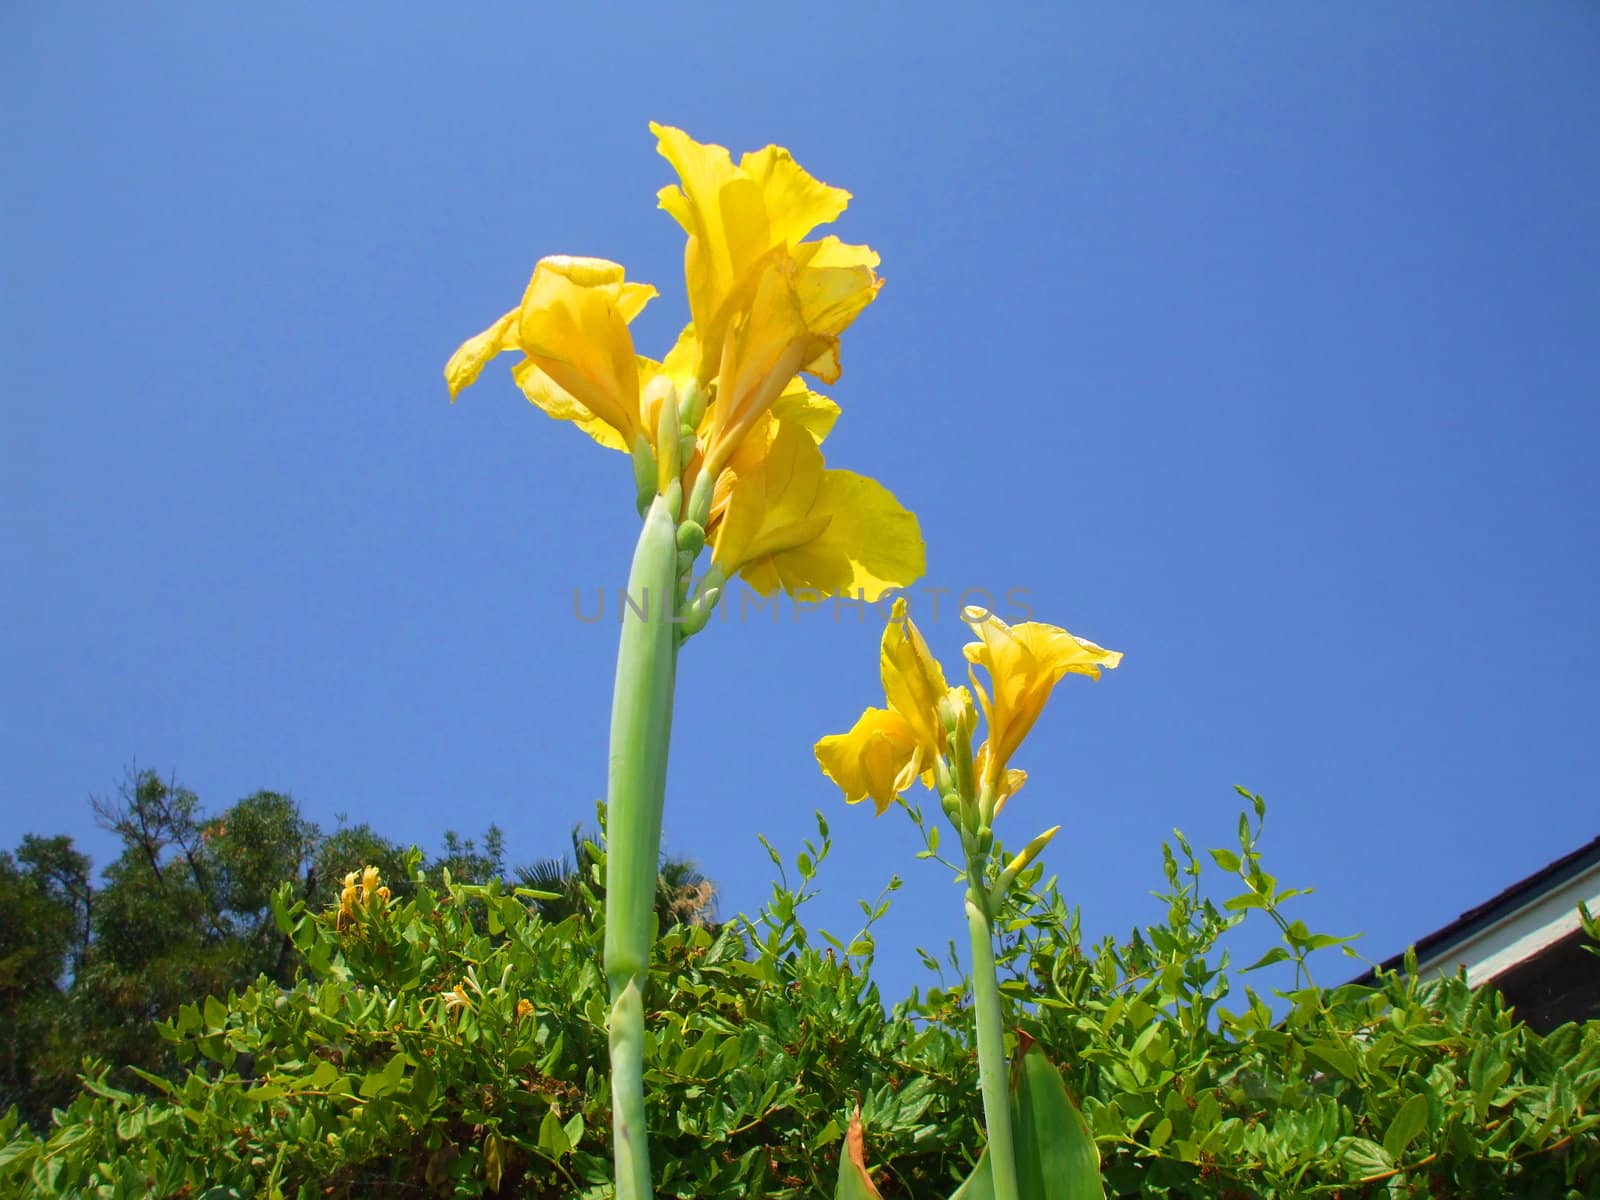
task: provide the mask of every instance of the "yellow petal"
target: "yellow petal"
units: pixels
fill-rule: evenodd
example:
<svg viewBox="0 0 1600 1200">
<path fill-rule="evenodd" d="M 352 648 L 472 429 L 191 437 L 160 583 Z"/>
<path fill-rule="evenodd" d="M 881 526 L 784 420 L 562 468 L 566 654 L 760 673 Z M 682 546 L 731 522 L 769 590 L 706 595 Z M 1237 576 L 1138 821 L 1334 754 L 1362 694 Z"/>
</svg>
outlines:
<svg viewBox="0 0 1600 1200">
<path fill-rule="evenodd" d="M 532 277 L 519 312 L 516 342 L 534 365 L 591 414 L 618 432 L 624 446 L 631 446 L 642 428 L 638 407 L 639 392 L 638 369 L 628 324 L 655 290 L 623 281 L 620 265 L 603 260 L 559 256 L 541 260 Z"/>
<path fill-rule="evenodd" d="M 723 345 L 710 427 L 708 458 L 715 469 L 727 461 L 738 445 L 792 381 L 803 365 L 826 350 L 828 341 L 812 334 L 806 323 L 804 310 L 791 284 L 788 260 L 774 260 L 760 275 L 748 309 L 730 327 Z"/>
<path fill-rule="evenodd" d="M 839 377 L 838 336 L 878 292 L 879 282 L 868 265 L 810 267 L 785 252 L 776 252 L 762 267 L 747 308 L 729 323 L 718 368 L 717 397 L 713 410 L 708 457 L 715 467 L 723 463 L 757 421 L 791 385 L 796 374 L 802 370 L 830 384 Z M 804 244 L 798 251 L 816 248 L 819 244 Z M 839 244 L 845 251 L 866 250 Z"/>
<path fill-rule="evenodd" d="M 610 425 L 593 414 L 560 386 L 530 359 L 525 358 L 511 369 L 513 378 L 528 400 L 554 419 L 571 421 L 603 447 L 629 453 L 630 447 L 624 445 L 621 434 Z"/>
<path fill-rule="evenodd" d="M 880 483 L 848 471 L 825 469 L 822 454 L 807 426 L 768 414 L 735 453 L 734 465 L 721 479 L 727 499 L 714 512 L 712 531 L 713 559 L 729 577 L 738 571 L 752 588 L 766 595 L 780 588 L 792 594 L 811 591 L 875 601 L 893 588 L 909 586 L 925 569 L 925 553 L 917 519 Z"/>
<path fill-rule="evenodd" d="M 844 791 L 847 802 L 856 803 L 868 797 L 872 798 L 879 814 L 883 813 L 916 776 L 920 757 L 915 733 L 900 715 L 890 710 L 868 708 L 848 734 L 826 736 L 815 745 L 816 758 L 824 773 Z"/>
<path fill-rule="evenodd" d="M 803 588 L 875 602 L 890 591 L 911 585 L 925 570 L 925 549 L 918 521 L 881 482 L 849 471 L 826 469 L 812 507 L 812 516 L 828 516 L 828 526 L 814 539 L 772 558 L 786 590 L 793 593 Z"/>
<path fill-rule="evenodd" d="M 751 287 L 750 267 L 774 246 L 760 183 L 734 165 L 725 147 L 697 143 L 680 129 L 651 123 L 651 129 L 658 139 L 658 150 L 678 172 L 681 186 L 663 188 L 658 194 L 659 204 L 675 218 L 688 236 L 685 254 L 685 274 L 692 319 L 703 340 L 700 382 L 708 382 L 715 371 L 722 335 L 738 293 Z"/>
<path fill-rule="evenodd" d="M 714 530 L 713 560 L 730 576 L 747 564 L 815 538 L 827 523 L 827 517 L 816 518 L 812 511 L 824 474 L 823 459 L 815 441 L 801 425 L 769 420 L 742 448 L 730 474 L 732 481 L 728 499 Z"/>
<path fill-rule="evenodd" d="M 889 706 L 903 717 L 915 732 L 921 745 L 930 759 L 946 753 L 946 737 L 939 709 L 949 690 L 941 668 L 920 632 L 908 616 L 905 599 L 896 598 L 881 641 L 880 664 L 882 682 Z"/>
<path fill-rule="evenodd" d="M 983 779 L 997 785 L 1008 762 L 1037 719 L 1055 685 L 1069 673 L 1098 678 L 1102 668 L 1115 668 L 1123 656 L 1053 626 L 1031 621 L 1011 627 L 988 612 L 968 608 L 962 616 L 981 639 L 964 647 L 966 659 L 989 671 L 993 696 L 980 695 L 990 727 Z"/>
<path fill-rule="evenodd" d="M 761 150 L 742 155 L 739 168 L 759 184 L 770 222 L 769 232 L 774 241 L 798 242 L 819 225 L 833 221 L 844 212 L 851 197 L 849 192 L 820 182 L 804 170 L 786 149 L 771 144 Z"/>
<path fill-rule="evenodd" d="M 699 380 L 707 385 L 722 366 L 725 342 L 739 314 L 749 309 L 774 253 L 788 260 L 792 248 L 800 265 L 825 270 L 865 269 L 868 281 L 878 258 L 864 247 L 844 247 L 832 237 L 813 244 L 800 241 L 817 226 L 835 219 L 847 207 L 849 193 L 817 181 L 799 166 L 788 151 L 774 145 L 745 155 L 736 166 L 725 147 L 698 143 L 678 129 L 652 124 L 660 152 L 676 169 L 681 185 L 664 188 L 657 194 L 661 205 L 686 231 L 685 272 L 691 312 L 700 341 Z M 827 308 L 842 330 L 851 302 L 837 295 L 846 285 L 817 276 L 808 286 L 819 312 Z M 802 361 L 824 367 L 818 378 L 836 379 L 836 350 L 819 344 Z M 838 334 L 818 327 L 823 338 Z"/>
<path fill-rule="evenodd" d="M 486 330 L 470 338 L 457 349 L 446 364 L 445 375 L 452 402 L 456 399 L 461 390 L 475 382 L 485 365 L 501 352 L 515 347 L 514 334 L 519 310 L 514 310 L 503 316 Z"/>
<path fill-rule="evenodd" d="M 1006 768 L 997 778 L 995 814 L 998 815 L 1008 800 L 1018 792 L 1027 781 L 1027 772 L 1017 768 Z M 974 770 L 979 780 L 985 779 L 989 749 L 989 742 L 985 741 L 975 758 Z"/>
<path fill-rule="evenodd" d="M 797 377 L 792 379 L 772 405 L 771 415 L 776 420 L 802 426 L 819 445 L 831 431 L 840 413 L 838 404 L 821 394 L 811 390 Z"/>
<path fill-rule="evenodd" d="M 791 251 L 795 266 L 793 280 L 808 326 L 817 333 L 835 335 L 841 333 L 876 296 L 882 285 L 875 272 L 881 258 L 867 246 L 845 244 L 832 236 L 817 242 L 800 244 Z"/>
</svg>

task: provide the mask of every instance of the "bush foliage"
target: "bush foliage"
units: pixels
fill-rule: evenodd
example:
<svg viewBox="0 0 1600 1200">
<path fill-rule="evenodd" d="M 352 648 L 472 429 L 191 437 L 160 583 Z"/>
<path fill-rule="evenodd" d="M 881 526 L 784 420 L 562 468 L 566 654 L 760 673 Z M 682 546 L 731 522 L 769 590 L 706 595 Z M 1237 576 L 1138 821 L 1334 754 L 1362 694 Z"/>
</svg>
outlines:
<svg viewBox="0 0 1600 1200">
<path fill-rule="evenodd" d="M 265 974 L 240 991 L 186 1002 L 158 1031 L 183 1068 L 166 1075 L 139 1069 L 140 1089 L 117 1086 L 106 1065 L 91 1065 L 79 1093 L 39 1135 L 11 1112 L 0 1121 L 0 1194 L 122 1197 L 601 1197 L 609 1194 L 606 990 L 599 968 L 603 916 L 589 904 L 548 920 L 525 889 L 430 878 L 415 851 L 403 863 L 410 885 L 343 910 L 286 885 L 274 897 L 275 928 L 294 945 L 299 977 L 286 985 Z M 1160 1197 L 1591 1196 L 1600 1185 L 1595 1106 L 1600 1082 L 1600 1021 L 1535 1035 L 1489 990 L 1383 974 L 1374 986 L 1315 987 L 1308 957 L 1342 940 L 1312 933 L 1282 912 L 1293 895 L 1264 871 L 1257 845 L 1263 808 L 1253 797 L 1235 849 L 1210 852 L 1234 892 L 1215 902 L 1202 893 L 1202 863 L 1182 837 L 1163 849 L 1166 919 L 1123 938 L 1085 945 L 1074 914 L 1035 867 L 1012 908 L 1003 957 L 1017 1038 L 1035 1040 L 1062 1069 L 1099 1143 L 1108 1195 Z M 659 1195 L 703 1198 L 830 1197 L 849 1114 L 860 1104 L 872 1177 L 885 1197 L 946 1198 L 967 1173 L 981 1144 L 976 1071 L 964 987 L 933 988 L 886 1009 L 871 978 L 872 924 L 888 903 L 865 904 L 868 928 L 848 945 L 807 931 L 799 918 L 830 845 L 820 816 L 818 837 L 790 864 L 761 913 L 714 928 L 679 924 L 660 938 L 647 996 L 647 1073 Z M 1280 944 L 1254 967 L 1291 964 L 1297 980 L 1270 1004 L 1239 981 L 1226 949 L 1243 921 L 1272 921 Z"/>
</svg>

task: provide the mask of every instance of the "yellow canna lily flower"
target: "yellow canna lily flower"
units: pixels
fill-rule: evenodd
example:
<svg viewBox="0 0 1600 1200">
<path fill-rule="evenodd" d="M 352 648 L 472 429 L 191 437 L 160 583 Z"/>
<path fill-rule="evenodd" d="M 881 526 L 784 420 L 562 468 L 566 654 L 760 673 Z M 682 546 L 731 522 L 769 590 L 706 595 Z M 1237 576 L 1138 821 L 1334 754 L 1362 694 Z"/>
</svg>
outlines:
<svg viewBox="0 0 1600 1200">
<path fill-rule="evenodd" d="M 807 235 L 843 212 L 850 194 L 815 180 L 783 149 L 772 145 L 734 161 L 725 148 L 696 142 L 680 130 L 652 124 L 660 152 L 674 165 L 681 183 L 660 190 L 660 203 L 687 232 L 685 271 L 692 320 L 660 362 L 636 353 L 628 326 L 657 291 L 626 279 L 623 266 L 604 259 L 557 256 L 540 260 L 519 305 L 457 349 L 444 370 L 453 400 L 503 351 L 522 351 L 512 375 L 529 400 L 553 418 L 572 421 L 603 446 L 631 453 L 641 437 L 657 452 L 659 490 L 671 476 L 682 483 L 681 521 L 710 491 L 711 509 L 693 509 L 723 579 L 739 574 L 759 592 L 817 592 L 873 600 L 920 577 L 926 557 L 917 520 L 885 487 L 868 477 L 826 466 L 819 446 L 839 413 L 838 406 L 803 384 L 802 373 L 833 383 L 839 376 L 838 336 L 876 295 L 878 257 L 870 248 Z M 673 395 L 694 397 L 698 420 L 681 446 L 658 447 L 661 406 Z"/>
<path fill-rule="evenodd" d="M 626 280 L 623 266 L 603 259 L 555 256 L 539 260 L 520 305 L 466 342 L 453 354 L 444 371 L 453 398 L 475 381 L 486 364 L 503 351 L 520 350 L 525 356 L 512 373 L 528 399 L 556 419 L 572 420 L 603 445 L 626 450 L 646 428 L 640 413 L 640 367 L 627 326 L 657 293 L 652 286 Z"/>
<path fill-rule="evenodd" d="M 968 670 L 988 725 L 988 739 L 980 753 L 979 777 L 985 788 L 993 788 L 998 801 L 1021 785 L 1009 785 L 1008 762 L 1036 721 L 1055 685 L 1068 674 L 1082 674 L 1098 680 L 1102 669 L 1116 668 L 1123 656 L 1053 626 L 1032 621 L 1011 627 L 984 610 L 967 608 L 962 618 L 981 639 L 964 647 L 965 658 L 989 672 L 993 697 Z"/>
<path fill-rule="evenodd" d="M 940 707 L 952 707 L 963 725 L 971 726 L 972 701 L 965 688 L 947 686 L 940 666 L 907 613 L 905 601 L 897 598 L 880 645 L 880 672 L 889 709 L 868 708 L 848 734 L 826 736 L 817 743 L 814 752 L 825 774 L 844 790 L 847 802 L 854 803 L 871 796 L 880 814 L 919 778 L 931 787 L 935 763 L 946 755 L 949 743 Z"/>
<path fill-rule="evenodd" d="M 837 338 L 876 295 L 878 256 L 866 246 L 849 246 L 833 236 L 807 243 L 806 234 L 844 212 L 850 193 L 815 180 L 782 148 L 774 146 L 743 155 L 736 166 L 725 147 L 695 142 L 679 129 L 652 123 L 660 152 L 676 169 L 681 183 L 660 189 L 658 202 L 686 232 L 685 275 L 697 346 L 696 378 L 704 387 L 718 381 L 705 450 L 708 469 L 718 473 L 793 377 L 803 370 L 831 384 L 839 375 Z"/>
</svg>

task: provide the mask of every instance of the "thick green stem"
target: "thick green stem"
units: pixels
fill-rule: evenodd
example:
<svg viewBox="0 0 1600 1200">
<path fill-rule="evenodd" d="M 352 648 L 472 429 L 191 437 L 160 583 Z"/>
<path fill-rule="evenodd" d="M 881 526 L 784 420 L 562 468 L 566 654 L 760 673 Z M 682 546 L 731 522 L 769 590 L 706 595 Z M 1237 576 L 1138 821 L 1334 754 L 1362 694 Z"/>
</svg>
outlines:
<svg viewBox="0 0 1600 1200">
<path fill-rule="evenodd" d="M 969 864 L 969 881 L 965 907 L 969 928 L 972 957 L 972 985 L 980 1076 L 994 1200 L 1019 1200 L 1008 1088 L 1009 1068 L 1004 1046 L 1004 1029 L 994 953 L 988 899 L 984 889 L 981 859 Z"/>
<path fill-rule="evenodd" d="M 631 568 L 622 622 L 612 714 L 608 784 L 605 966 L 612 1003 L 609 1029 L 617 1200 L 650 1200 L 652 1193 L 643 1087 L 644 991 L 654 927 L 660 839 L 673 702 L 677 632 L 677 550 L 674 514 L 667 498 L 657 496 L 648 509 Z"/>
</svg>

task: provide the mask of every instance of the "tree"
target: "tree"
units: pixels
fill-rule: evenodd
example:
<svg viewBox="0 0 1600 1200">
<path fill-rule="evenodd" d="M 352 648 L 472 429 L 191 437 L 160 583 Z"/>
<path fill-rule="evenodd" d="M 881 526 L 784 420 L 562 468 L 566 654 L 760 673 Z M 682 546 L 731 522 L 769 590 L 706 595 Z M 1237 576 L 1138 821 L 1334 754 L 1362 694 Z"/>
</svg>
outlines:
<svg viewBox="0 0 1600 1200">
<path fill-rule="evenodd" d="M 602 860 L 598 837 L 575 825 L 570 833 L 571 854 L 537 860 L 516 868 L 514 874 L 520 886 L 549 894 L 554 898 L 535 900 L 535 906 L 546 921 L 560 921 L 574 915 L 588 917 L 604 896 L 603 872 L 597 870 Z M 715 888 L 692 860 L 663 855 L 658 874 L 655 908 L 662 929 L 679 924 L 716 928 Z"/>
<path fill-rule="evenodd" d="M 66 986 L 81 965 L 88 934 L 87 923 L 91 900 L 89 860 L 74 849 L 69 838 L 27 835 L 14 855 L 0 851 L 0 1109 L 19 1102 L 30 1119 L 40 1120 L 54 1104 L 65 1102 L 73 1090 L 71 1078 L 54 1087 L 57 1073 L 47 1066 L 58 1043 L 67 1004 Z"/>
<path fill-rule="evenodd" d="M 64 837 L 26 836 L 14 853 L 0 852 L 0 1113 L 16 1102 L 24 1120 L 39 1127 L 76 1092 L 87 1062 L 109 1064 L 116 1085 L 145 1090 L 136 1070 L 173 1078 L 179 1073 L 172 1045 L 157 1034 L 156 1024 L 204 996 L 229 996 L 265 979 L 270 987 L 292 988 L 304 967 L 300 954 L 272 918 L 272 895 L 287 882 L 291 899 L 318 913 L 337 905 L 345 876 L 369 865 L 377 867 L 397 904 L 416 892 L 405 850 L 366 823 L 345 823 L 325 835 L 284 792 L 257 791 L 212 816 L 194 792 L 149 770 L 128 772 L 109 797 L 91 801 L 99 822 L 116 835 L 122 846 L 95 886 L 90 861 Z M 479 839 L 446 831 L 440 851 L 422 870 L 430 884 L 484 885 L 504 872 L 504 834 L 492 824 Z M 664 863 L 659 908 L 664 924 L 703 924 L 711 912 L 712 886 L 685 860 Z M 573 858 L 545 860 L 559 865 L 552 890 L 567 889 L 568 907 L 559 913 L 545 901 L 540 909 L 552 921 L 593 903 L 578 883 L 589 874 L 598 853 L 574 831 Z M 488 912 L 474 899 L 467 912 L 486 926 Z"/>
</svg>

